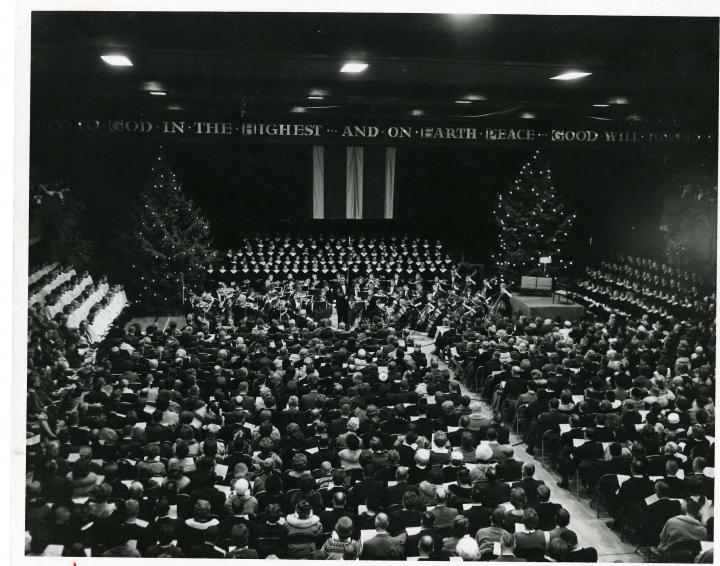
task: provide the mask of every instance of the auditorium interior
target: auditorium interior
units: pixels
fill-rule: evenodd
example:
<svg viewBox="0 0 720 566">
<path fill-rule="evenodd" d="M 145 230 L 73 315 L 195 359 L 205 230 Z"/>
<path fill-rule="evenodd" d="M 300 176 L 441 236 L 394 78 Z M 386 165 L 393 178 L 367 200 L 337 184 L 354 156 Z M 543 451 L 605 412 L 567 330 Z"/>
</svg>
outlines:
<svg viewBox="0 0 720 566">
<path fill-rule="evenodd" d="M 22 193 L 27 200 L 27 282 L 16 296 L 27 318 L 23 501 L 17 535 L 27 557 L 213 558 L 339 560 L 713 563 L 714 510 L 718 131 L 718 18 L 437 14 L 37 11 L 31 17 L 30 65 L 29 182 Z"/>
</svg>

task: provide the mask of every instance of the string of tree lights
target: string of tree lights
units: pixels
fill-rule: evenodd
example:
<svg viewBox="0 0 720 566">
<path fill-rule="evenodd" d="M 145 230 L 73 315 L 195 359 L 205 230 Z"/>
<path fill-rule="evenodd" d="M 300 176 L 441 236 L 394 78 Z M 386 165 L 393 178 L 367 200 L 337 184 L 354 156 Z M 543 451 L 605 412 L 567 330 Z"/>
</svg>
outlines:
<svg viewBox="0 0 720 566">
<path fill-rule="evenodd" d="M 121 247 L 131 267 L 132 281 L 128 282 L 135 292 L 136 298 L 148 307 L 164 306 L 181 300 L 186 286 L 191 287 L 200 281 L 205 267 L 215 256 L 208 222 L 198 206 L 185 193 L 181 184 L 163 156 L 158 156 L 155 161 L 144 184 L 138 200 L 131 208 L 131 212 L 127 220 L 127 228 L 121 237 Z"/>
<path fill-rule="evenodd" d="M 536 150 L 531 159 L 522 166 L 518 176 L 505 194 L 499 192 L 494 214 L 498 230 L 498 253 L 492 255 L 498 270 L 507 280 L 516 280 L 520 275 L 545 273 L 552 275 L 559 275 L 566 271 L 573 261 L 563 257 L 577 212 L 570 209 L 554 185 L 550 167 L 541 157 L 540 150 Z M 542 257 L 549 257 L 553 260 L 549 268 L 540 270 Z"/>
</svg>

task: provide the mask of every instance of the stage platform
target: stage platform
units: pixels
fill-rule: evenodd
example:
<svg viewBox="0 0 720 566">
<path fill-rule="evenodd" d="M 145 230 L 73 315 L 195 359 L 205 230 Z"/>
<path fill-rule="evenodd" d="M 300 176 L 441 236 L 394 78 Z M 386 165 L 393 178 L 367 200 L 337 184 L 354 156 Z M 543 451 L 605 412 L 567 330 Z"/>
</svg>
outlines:
<svg viewBox="0 0 720 566">
<path fill-rule="evenodd" d="M 576 320 L 582 317 L 585 311 L 583 306 L 562 298 L 563 302 L 559 304 L 557 296 L 554 303 L 552 296 L 544 296 L 513 294 L 510 300 L 513 312 L 519 312 L 530 317 L 537 317 L 554 319 L 558 316 L 565 320 Z"/>
</svg>

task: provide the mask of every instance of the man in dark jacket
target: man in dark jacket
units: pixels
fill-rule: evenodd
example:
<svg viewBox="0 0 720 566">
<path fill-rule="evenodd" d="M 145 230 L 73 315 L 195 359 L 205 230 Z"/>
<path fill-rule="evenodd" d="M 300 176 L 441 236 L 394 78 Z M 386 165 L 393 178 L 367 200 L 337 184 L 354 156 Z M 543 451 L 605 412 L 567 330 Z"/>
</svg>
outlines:
<svg viewBox="0 0 720 566">
<path fill-rule="evenodd" d="M 520 480 L 522 476 L 522 472 L 523 462 L 514 459 L 514 449 L 510 446 L 504 446 L 504 452 L 506 457 L 505 460 L 496 465 L 496 470 L 500 481 L 510 482 Z"/>
<path fill-rule="evenodd" d="M 585 442 L 579 441 L 573 443 L 578 444 L 571 449 L 566 457 L 562 458 L 559 464 L 559 471 L 563 481 L 558 483 L 558 486 L 566 489 L 570 488 L 568 478 L 574 474 L 581 462 L 588 460 L 602 460 L 604 456 L 604 450 L 602 444 L 595 440 L 595 428 L 588 428 L 585 433 Z"/>
<path fill-rule="evenodd" d="M 417 485 L 415 485 L 408 483 L 408 479 L 409 469 L 404 466 L 399 466 L 396 471 L 396 484 L 386 488 L 385 497 L 386 506 L 397 504 L 401 502 L 404 494 L 407 492 L 417 493 L 418 489 Z"/>
<path fill-rule="evenodd" d="M 527 497 L 528 505 L 530 506 L 534 506 L 538 499 L 537 494 L 538 487 L 545 483 L 541 480 L 534 479 L 535 468 L 534 464 L 528 462 L 522 465 L 521 472 L 521 480 L 513 483 L 512 488 L 519 487 L 523 488 Z"/>
<path fill-rule="evenodd" d="M 567 562 L 576 563 L 589 562 L 593 563 L 598 561 L 598 554 L 596 549 L 592 547 L 583 548 L 578 545 L 577 537 L 576 533 L 571 530 L 566 530 L 560 534 L 560 538 L 567 543 L 569 552 L 565 560 Z"/>
<path fill-rule="evenodd" d="M 361 555 L 361 560 L 403 560 L 405 557 L 404 543 L 407 535 L 403 533 L 396 537 L 391 537 L 388 531 L 389 523 L 388 516 L 384 513 L 379 513 L 375 520 L 375 525 L 376 535 L 365 541 Z"/>
<path fill-rule="evenodd" d="M 669 499 L 669 493 L 670 489 L 667 483 L 661 480 L 655 483 L 655 492 L 656 500 L 647 505 L 647 511 L 646 530 L 651 544 L 656 547 L 659 542 L 659 535 L 667 520 L 675 516 L 682 514 L 681 504 L 679 500 Z"/>
</svg>

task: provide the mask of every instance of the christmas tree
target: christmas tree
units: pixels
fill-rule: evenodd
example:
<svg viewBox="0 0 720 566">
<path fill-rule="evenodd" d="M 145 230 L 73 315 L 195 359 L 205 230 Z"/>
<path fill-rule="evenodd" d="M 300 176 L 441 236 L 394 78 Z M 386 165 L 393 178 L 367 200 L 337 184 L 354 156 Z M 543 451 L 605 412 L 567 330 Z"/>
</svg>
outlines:
<svg viewBox="0 0 720 566">
<path fill-rule="evenodd" d="M 560 275 L 573 263 L 563 254 L 577 214 L 566 205 L 554 185 L 549 166 L 543 163 L 538 149 L 529 161 L 522 167 L 518 176 L 504 194 L 498 194 L 495 212 L 495 218 L 498 228 L 499 252 L 493 255 L 497 268 L 507 281 L 517 281 L 521 275 L 540 275 L 555 276 Z M 551 257 L 552 264 L 540 264 L 540 257 Z"/>
<path fill-rule="evenodd" d="M 185 193 L 175 174 L 162 157 L 157 157 L 143 186 L 138 201 L 131 209 L 125 232 L 121 239 L 121 246 L 130 265 L 129 271 L 134 276 L 130 286 L 134 288 L 138 301 L 147 307 L 166 308 L 179 303 L 184 293 L 201 281 L 205 266 L 214 256 L 208 222 L 199 209 Z"/>
</svg>

